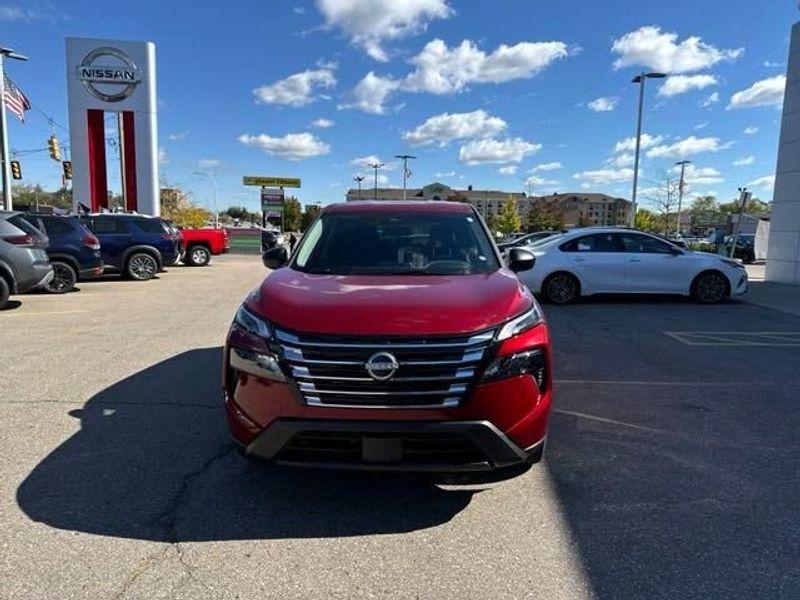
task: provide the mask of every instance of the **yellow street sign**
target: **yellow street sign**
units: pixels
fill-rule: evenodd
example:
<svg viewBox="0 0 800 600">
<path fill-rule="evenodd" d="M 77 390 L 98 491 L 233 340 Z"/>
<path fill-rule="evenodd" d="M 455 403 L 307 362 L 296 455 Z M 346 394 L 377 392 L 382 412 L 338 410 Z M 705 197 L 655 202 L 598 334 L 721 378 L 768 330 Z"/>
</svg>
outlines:
<svg viewBox="0 0 800 600">
<path fill-rule="evenodd" d="M 298 178 L 292 178 L 263 176 L 243 176 L 243 185 L 248 186 L 271 187 L 280 187 L 301 188 L 301 180 Z"/>
</svg>

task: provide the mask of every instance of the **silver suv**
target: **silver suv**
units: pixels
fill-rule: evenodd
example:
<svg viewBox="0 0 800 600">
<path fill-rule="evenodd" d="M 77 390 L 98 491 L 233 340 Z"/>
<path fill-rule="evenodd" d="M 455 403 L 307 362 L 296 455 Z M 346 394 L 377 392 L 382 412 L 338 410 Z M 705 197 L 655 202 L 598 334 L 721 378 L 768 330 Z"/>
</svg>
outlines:
<svg viewBox="0 0 800 600">
<path fill-rule="evenodd" d="M 45 284 L 53 277 L 53 271 L 45 250 L 48 244 L 48 239 L 44 234 L 22 218 L 22 213 L 8 211 L 0 211 L 0 310 L 6 307 L 10 295 L 22 293 Z"/>
</svg>

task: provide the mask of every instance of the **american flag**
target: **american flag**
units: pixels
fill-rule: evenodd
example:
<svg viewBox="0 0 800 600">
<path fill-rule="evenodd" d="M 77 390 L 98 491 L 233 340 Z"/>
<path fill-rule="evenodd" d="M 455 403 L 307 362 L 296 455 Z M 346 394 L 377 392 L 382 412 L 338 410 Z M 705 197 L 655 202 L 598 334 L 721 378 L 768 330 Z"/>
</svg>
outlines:
<svg viewBox="0 0 800 600">
<path fill-rule="evenodd" d="M 4 73 L 4 101 L 10 112 L 14 114 L 24 123 L 24 113 L 31 108 L 30 101 L 14 82 L 9 79 Z"/>
</svg>

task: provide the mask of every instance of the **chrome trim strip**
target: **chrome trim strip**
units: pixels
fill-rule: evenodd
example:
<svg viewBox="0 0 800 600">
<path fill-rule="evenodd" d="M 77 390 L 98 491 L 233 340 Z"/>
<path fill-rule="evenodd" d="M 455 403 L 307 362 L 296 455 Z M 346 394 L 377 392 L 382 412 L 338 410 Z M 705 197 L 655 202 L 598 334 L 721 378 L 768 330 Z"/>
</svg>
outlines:
<svg viewBox="0 0 800 600">
<path fill-rule="evenodd" d="M 420 377 L 396 377 L 383 382 L 377 381 L 369 377 L 352 377 L 334 376 L 312 375 L 306 367 L 299 367 L 293 366 L 292 368 L 294 377 L 303 379 L 341 381 L 383 383 L 402 382 L 400 383 L 419 382 L 449 381 L 473 377 L 475 373 L 475 369 L 459 369 L 455 375 Z"/>
<path fill-rule="evenodd" d="M 369 348 L 392 349 L 426 349 L 449 348 L 461 348 L 473 346 L 480 344 L 486 344 L 493 339 L 493 332 L 476 335 L 463 342 L 445 342 L 441 343 L 431 342 L 396 342 L 390 341 L 379 343 L 371 343 L 359 342 L 351 343 L 317 342 L 302 341 L 297 336 L 276 330 L 276 337 L 282 342 L 295 346 L 314 348 Z"/>
<path fill-rule="evenodd" d="M 317 394 L 364 396 L 430 396 L 462 393 L 466 391 L 466 385 L 460 384 L 451 385 L 448 390 L 403 391 L 365 391 L 343 390 L 336 390 L 314 389 L 313 383 L 304 383 L 300 383 L 301 390 L 307 389 Z M 306 388 L 302 386 L 311 386 Z"/>
<path fill-rule="evenodd" d="M 323 402 L 317 397 L 307 397 L 306 400 L 307 405 L 311 406 L 329 408 L 362 409 L 418 410 L 422 409 L 427 410 L 431 409 L 450 408 L 455 408 L 459 406 L 460 398 L 446 398 L 443 402 L 435 404 L 405 405 L 383 405 L 369 404 L 361 405 L 341 404 L 327 403 Z"/>
<path fill-rule="evenodd" d="M 446 366 L 459 365 L 478 362 L 483 358 L 483 349 L 473 352 L 465 353 L 463 359 L 453 360 L 431 361 L 398 361 L 400 367 L 407 366 Z M 299 363 L 311 365 L 352 366 L 363 366 L 365 361 L 345 361 L 314 359 L 301 358 L 293 358 L 286 353 L 287 349 L 298 351 L 298 349 L 283 346 L 284 356 L 287 361 L 294 363 Z"/>
</svg>

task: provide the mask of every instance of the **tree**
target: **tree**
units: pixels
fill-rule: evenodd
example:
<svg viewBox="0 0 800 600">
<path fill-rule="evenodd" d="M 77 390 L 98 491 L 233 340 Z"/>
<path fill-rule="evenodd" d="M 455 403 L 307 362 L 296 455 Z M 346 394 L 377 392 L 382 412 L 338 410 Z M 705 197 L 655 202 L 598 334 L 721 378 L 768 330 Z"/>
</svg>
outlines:
<svg viewBox="0 0 800 600">
<path fill-rule="evenodd" d="M 634 228 L 646 231 L 655 232 L 657 228 L 657 222 L 656 215 L 649 210 L 641 208 L 637 210 L 634 227 Z"/>
<path fill-rule="evenodd" d="M 692 229 L 699 229 L 708 228 L 720 219 L 722 215 L 715 196 L 708 196 L 697 197 L 692 203 L 689 211 Z"/>
<path fill-rule="evenodd" d="M 314 220 L 321 210 L 320 206 L 316 205 L 306 205 L 300 219 L 300 231 L 305 232 Z"/>
<path fill-rule="evenodd" d="M 643 191 L 643 196 L 650 200 L 651 204 L 654 208 L 657 216 L 656 220 L 655 229 L 660 231 L 665 235 L 674 232 L 675 226 L 672 217 L 677 211 L 679 181 L 673 177 L 669 171 L 662 171 L 656 175 L 656 180 L 651 180 L 653 186 Z"/>
<path fill-rule="evenodd" d="M 223 212 L 235 220 L 244 220 L 248 218 L 250 214 L 246 207 L 234 205 L 229 207 Z"/>
<path fill-rule="evenodd" d="M 13 192 L 14 204 L 19 208 L 27 206 L 33 209 L 37 206 L 50 206 L 68 210 L 72 208 L 72 194 L 70 190 L 64 188 L 54 191 L 45 191 L 40 184 L 14 185 Z"/>
<path fill-rule="evenodd" d="M 502 207 L 498 214 L 497 223 L 498 230 L 505 234 L 508 234 L 520 230 L 521 226 L 521 218 L 516 206 L 516 202 L 513 198 L 509 197 Z"/>
<path fill-rule="evenodd" d="M 162 188 L 160 196 L 161 200 L 161 216 L 173 222 L 179 227 L 194 228 L 202 227 L 208 224 L 212 217 L 212 213 L 206 209 L 194 204 L 183 191 L 178 188 L 175 187 L 171 188 Z"/>
<path fill-rule="evenodd" d="M 295 197 L 289 197 L 284 200 L 283 209 L 283 223 L 284 231 L 295 231 L 300 230 L 302 210 L 300 203 Z"/>
<path fill-rule="evenodd" d="M 540 201 L 534 201 L 528 214 L 526 225 L 526 231 L 531 232 L 546 230 L 558 230 L 564 228 L 564 217 L 563 213 L 556 205 Z"/>
<path fill-rule="evenodd" d="M 770 208 L 769 204 L 760 200 L 757 198 L 751 198 L 746 204 L 744 213 L 755 214 L 769 212 Z M 719 207 L 720 212 L 724 214 L 738 214 L 741 202 L 737 199 L 728 203 L 720 204 Z"/>
<path fill-rule="evenodd" d="M 499 230 L 499 215 L 495 214 L 489 214 L 486 220 L 486 224 L 492 235 L 494 238 Z"/>
</svg>

